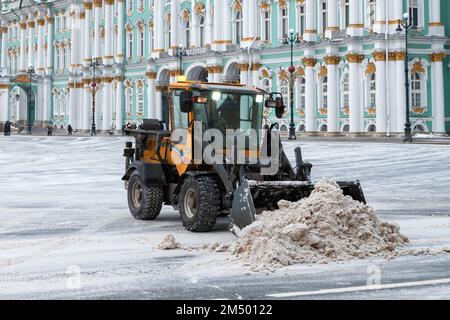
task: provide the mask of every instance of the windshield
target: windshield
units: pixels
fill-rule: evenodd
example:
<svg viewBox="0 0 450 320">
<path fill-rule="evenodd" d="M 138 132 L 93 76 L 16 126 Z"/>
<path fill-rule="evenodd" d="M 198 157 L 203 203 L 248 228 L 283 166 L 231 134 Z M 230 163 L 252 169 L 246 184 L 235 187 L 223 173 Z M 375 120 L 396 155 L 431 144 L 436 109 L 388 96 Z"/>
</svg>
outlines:
<svg viewBox="0 0 450 320">
<path fill-rule="evenodd" d="M 221 92 L 216 91 L 206 91 L 201 92 L 193 92 L 195 96 L 202 96 L 207 98 L 207 103 L 194 103 L 194 110 L 196 121 L 202 121 L 207 129 L 219 129 L 225 136 L 227 128 L 235 131 L 239 130 L 242 134 L 249 133 L 253 129 L 258 134 L 262 126 L 263 110 L 263 95 L 247 93 Z"/>
</svg>

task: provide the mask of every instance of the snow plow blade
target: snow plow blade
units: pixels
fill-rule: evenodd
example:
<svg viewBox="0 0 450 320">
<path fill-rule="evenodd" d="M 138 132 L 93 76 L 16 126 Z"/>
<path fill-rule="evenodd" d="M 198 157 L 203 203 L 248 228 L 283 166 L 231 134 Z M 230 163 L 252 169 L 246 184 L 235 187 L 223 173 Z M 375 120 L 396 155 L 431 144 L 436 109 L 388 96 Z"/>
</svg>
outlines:
<svg viewBox="0 0 450 320">
<path fill-rule="evenodd" d="M 247 181 L 236 190 L 230 215 L 233 224 L 242 229 L 252 223 L 256 220 L 256 214 L 265 211 L 270 211 L 278 209 L 278 201 L 285 200 L 295 202 L 310 196 L 314 189 L 314 182 L 271 181 L 269 182 Z M 344 195 L 350 196 L 356 201 L 367 204 L 359 181 L 349 181 L 347 182 L 337 182 L 343 191 Z"/>
</svg>

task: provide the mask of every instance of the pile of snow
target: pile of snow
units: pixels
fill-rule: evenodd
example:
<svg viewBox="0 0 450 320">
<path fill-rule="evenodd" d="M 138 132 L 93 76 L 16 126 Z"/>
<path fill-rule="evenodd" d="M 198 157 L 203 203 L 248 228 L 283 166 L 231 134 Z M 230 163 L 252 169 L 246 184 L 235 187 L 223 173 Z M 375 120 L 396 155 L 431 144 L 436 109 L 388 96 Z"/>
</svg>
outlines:
<svg viewBox="0 0 450 320">
<path fill-rule="evenodd" d="M 311 196 L 294 203 L 283 201 L 279 203 L 280 210 L 269 212 L 265 212 L 258 217 L 256 222 L 241 231 L 239 235 L 239 239 L 230 245 L 228 250 L 253 271 L 273 270 L 285 266 L 303 263 L 326 263 L 354 259 L 359 259 L 377 255 L 389 257 L 394 256 L 396 248 L 408 242 L 408 239 L 399 232 L 399 226 L 380 221 L 377 217 L 373 209 L 344 195 L 342 191 L 334 181 L 322 180 L 316 184 Z"/>
<path fill-rule="evenodd" d="M 172 250 L 179 249 L 181 248 L 181 244 L 177 242 L 174 236 L 170 234 L 169 233 L 157 247 L 157 249 L 162 250 Z"/>
</svg>

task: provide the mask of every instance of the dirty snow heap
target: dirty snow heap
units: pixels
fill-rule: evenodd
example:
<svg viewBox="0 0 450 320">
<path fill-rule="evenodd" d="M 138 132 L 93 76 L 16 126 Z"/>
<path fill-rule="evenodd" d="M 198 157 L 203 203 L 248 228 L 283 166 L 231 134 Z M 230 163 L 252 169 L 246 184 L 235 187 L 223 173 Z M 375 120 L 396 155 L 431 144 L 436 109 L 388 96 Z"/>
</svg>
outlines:
<svg viewBox="0 0 450 320">
<path fill-rule="evenodd" d="M 294 203 L 283 201 L 279 203 L 279 211 L 265 212 L 258 217 L 256 222 L 242 230 L 237 241 L 230 245 L 229 251 L 240 259 L 246 266 L 255 271 L 273 270 L 280 267 L 302 263 L 326 263 L 330 262 L 365 258 L 378 255 L 388 257 L 394 256 L 396 248 L 408 242 L 408 239 L 399 233 L 399 226 L 380 221 L 372 208 L 354 200 L 350 196 L 345 196 L 339 186 L 333 181 L 323 179 L 316 184 L 311 196 Z"/>
</svg>

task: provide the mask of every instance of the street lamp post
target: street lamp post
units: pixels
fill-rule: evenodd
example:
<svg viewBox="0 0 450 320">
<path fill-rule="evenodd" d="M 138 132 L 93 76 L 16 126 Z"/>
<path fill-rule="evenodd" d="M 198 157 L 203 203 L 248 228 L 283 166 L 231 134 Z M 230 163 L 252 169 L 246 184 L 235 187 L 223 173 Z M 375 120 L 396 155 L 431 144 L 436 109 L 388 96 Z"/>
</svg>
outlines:
<svg viewBox="0 0 450 320">
<path fill-rule="evenodd" d="M 300 43 L 300 38 L 298 33 L 291 29 L 288 36 L 285 36 L 284 40 L 284 44 L 290 44 L 290 51 L 291 63 L 288 69 L 290 75 L 289 82 L 289 89 L 290 115 L 291 115 L 290 119 L 289 140 L 296 140 L 295 124 L 294 119 L 294 76 L 295 68 L 293 60 L 293 56 L 294 44 Z"/>
<path fill-rule="evenodd" d="M 405 134 L 403 142 L 413 142 L 412 133 L 412 127 L 410 119 L 410 81 L 409 77 L 408 56 L 408 36 L 409 30 L 416 30 L 417 28 L 412 22 L 410 18 L 408 13 L 404 13 L 403 17 L 403 21 L 399 21 L 398 28 L 397 26 L 396 32 L 400 33 L 405 30 L 405 77 L 406 99 L 406 113 L 405 130 Z"/>
<path fill-rule="evenodd" d="M 31 119 L 32 112 L 31 108 L 32 108 L 31 104 L 32 88 L 32 79 L 35 73 L 35 70 L 33 66 L 30 66 L 27 71 L 27 73 L 29 77 L 28 99 L 27 106 L 28 104 L 27 113 L 27 134 L 30 135 L 32 134 L 32 124 L 33 126 Z"/>
<path fill-rule="evenodd" d="M 187 52 L 186 48 L 183 47 L 183 45 L 179 45 L 179 46 L 176 50 L 176 55 L 179 59 L 179 65 L 180 75 L 183 75 L 183 57 L 187 56 Z"/>
<path fill-rule="evenodd" d="M 95 112 L 96 110 L 96 93 L 97 89 L 96 74 L 96 70 L 100 65 L 97 59 L 94 59 L 89 65 L 90 68 L 92 68 L 92 80 L 91 84 L 92 92 L 92 117 L 91 136 L 95 136 L 96 134 Z"/>
</svg>

